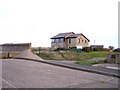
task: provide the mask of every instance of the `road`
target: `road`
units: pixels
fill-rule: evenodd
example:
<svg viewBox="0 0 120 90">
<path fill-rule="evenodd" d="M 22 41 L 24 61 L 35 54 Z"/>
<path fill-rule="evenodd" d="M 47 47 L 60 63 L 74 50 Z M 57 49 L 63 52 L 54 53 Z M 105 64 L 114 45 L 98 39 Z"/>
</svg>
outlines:
<svg viewBox="0 0 120 90">
<path fill-rule="evenodd" d="M 77 68 L 79 70 L 87 71 L 97 73 L 101 74 L 100 73 L 103 75 L 113 76 L 116 77 L 120 77 L 119 72 L 120 74 L 120 68 L 118 66 L 120 65 L 116 64 L 95 64 L 96 66 L 82 65 L 76 64 L 75 61 L 69 61 L 59 60 L 61 61 L 57 60 L 44 60 L 45 62 L 58 65 L 60 66 L 69 67 L 69 68 L 72 67 L 75 69 Z"/>
<path fill-rule="evenodd" d="M 15 59 L 5 59 L 3 60 L 2 61 L 2 77 L 0 77 L 0 78 L 2 81 L 2 87 L 5 88 L 118 88 L 118 78 L 107 76 L 96 74 L 93 73 L 76 70 L 60 67 L 47 64 L 38 62 L 25 60 Z"/>
</svg>

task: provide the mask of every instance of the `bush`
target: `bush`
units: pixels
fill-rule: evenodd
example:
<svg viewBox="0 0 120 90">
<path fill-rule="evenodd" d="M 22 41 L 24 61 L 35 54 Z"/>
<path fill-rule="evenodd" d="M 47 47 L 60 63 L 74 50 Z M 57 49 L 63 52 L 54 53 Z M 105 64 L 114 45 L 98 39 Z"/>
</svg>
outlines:
<svg viewBox="0 0 120 90">
<path fill-rule="evenodd" d="M 69 49 L 66 48 L 58 48 L 54 50 L 52 51 L 65 51 Z"/>
<path fill-rule="evenodd" d="M 103 51 L 103 49 L 101 48 L 94 48 L 94 51 Z"/>
<path fill-rule="evenodd" d="M 75 48 L 77 47 L 73 47 L 68 50 L 76 52 L 81 52 L 83 50 L 79 49 Z"/>
<path fill-rule="evenodd" d="M 89 47 L 85 47 L 81 50 L 86 52 L 95 51 L 108 51 L 108 49 L 100 48 L 95 48 Z"/>
<path fill-rule="evenodd" d="M 90 47 L 85 47 L 81 50 L 87 52 L 88 52 L 92 51 Z"/>
</svg>

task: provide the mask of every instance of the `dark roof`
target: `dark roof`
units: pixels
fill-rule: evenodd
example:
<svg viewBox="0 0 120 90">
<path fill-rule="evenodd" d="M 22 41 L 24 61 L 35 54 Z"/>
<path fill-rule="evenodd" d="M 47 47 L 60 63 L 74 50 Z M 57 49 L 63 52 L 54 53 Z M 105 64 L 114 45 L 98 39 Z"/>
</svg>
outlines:
<svg viewBox="0 0 120 90">
<path fill-rule="evenodd" d="M 60 33 L 50 39 L 64 38 L 65 38 L 70 35 L 75 33 L 72 32 L 69 32 L 65 33 Z"/>
<path fill-rule="evenodd" d="M 71 34 L 73 35 L 70 35 L 66 38 L 76 38 L 78 36 L 75 34 Z"/>
<path fill-rule="evenodd" d="M 90 42 L 91 41 L 82 34 L 83 33 L 77 34 L 76 34 L 72 32 L 68 32 L 66 33 L 62 33 L 58 34 L 55 36 L 50 39 L 52 39 L 65 38 L 75 38 L 79 36 L 80 35 L 82 35 L 84 37 Z"/>
<path fill-rule="evenodd" d="M 67 37 L 68 38 L 75 38 L 81 35 L 85 38 L 90 42 L 90 40 L 81 33 L 79 34 L 73 34 Z"/>
<path fill-rule="evenodd" d="M 103 49 L 104 45 L 92 45 L 89 47 L 99 48 L 97 47 L 102 47 Z"/>
</svg>

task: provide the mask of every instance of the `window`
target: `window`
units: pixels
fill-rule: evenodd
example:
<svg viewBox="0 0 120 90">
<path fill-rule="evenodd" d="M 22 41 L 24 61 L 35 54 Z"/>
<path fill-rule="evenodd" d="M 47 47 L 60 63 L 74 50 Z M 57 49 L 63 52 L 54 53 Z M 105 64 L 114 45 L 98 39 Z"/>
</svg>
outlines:
<svg viewBox="0 0 120 90">
<path fill-rule="evenodd" d="M 80 39 L 78 39 L 79 41 L 80 44 Z"/>
<path fill-rule="evenodd" d="M 55 41 L 55 39 L 52 39 L 52 43 L 56 42 Z"/>
<path fill-rule="evenodd" d="M 60 42 L 59 41 L 59 39 L 56 39 L 56 43 Z"/>
<path fill-rule="evenodd" d="M 60 39 L 52 39 L 52 43 L 60 43 L 64 42 L 64 39 L 62 38 Z"/>
<path fill-rule="evenodd" d="M 81 41 L 84 42 L 84 40 Z"/>
<path fill-rule="evenodd" d="M 52 43 L 57 43 L 58 41 L 58 39 L 52 39 Z"/>
<path fill-rule="evenodd" d="M 60 40 L 59 38 L 59 43 L 65 42 L 64 41 L 64 39 L 62 37 Z"/>
<path fill-rule="evenodd" d="M 69 39 L 69 45 L 71 43 L 71 39 Z"/>
<path fill-rule="evenodd" d="M 85 40 L 85 43 L 87 43 L 87 40 Z"/>
</svg>

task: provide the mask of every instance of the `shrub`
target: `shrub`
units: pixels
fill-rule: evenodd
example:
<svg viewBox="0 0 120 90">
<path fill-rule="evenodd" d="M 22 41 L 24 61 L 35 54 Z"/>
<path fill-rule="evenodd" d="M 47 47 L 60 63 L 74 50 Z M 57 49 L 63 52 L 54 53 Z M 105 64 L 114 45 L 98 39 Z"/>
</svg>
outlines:
<svg viewBox="0 0 120 90">
<path fill-rule="evenodd" d="M 87 52 L 88 52 L 92 51 L 90 47 L 85 47 L 81 50 Z"/>
<path fill-rule="evenodd" d="M 69 49 L 66 48 L 58 48 L 54 50 L 52 51 L 65 51 Z"/>
</svg>

